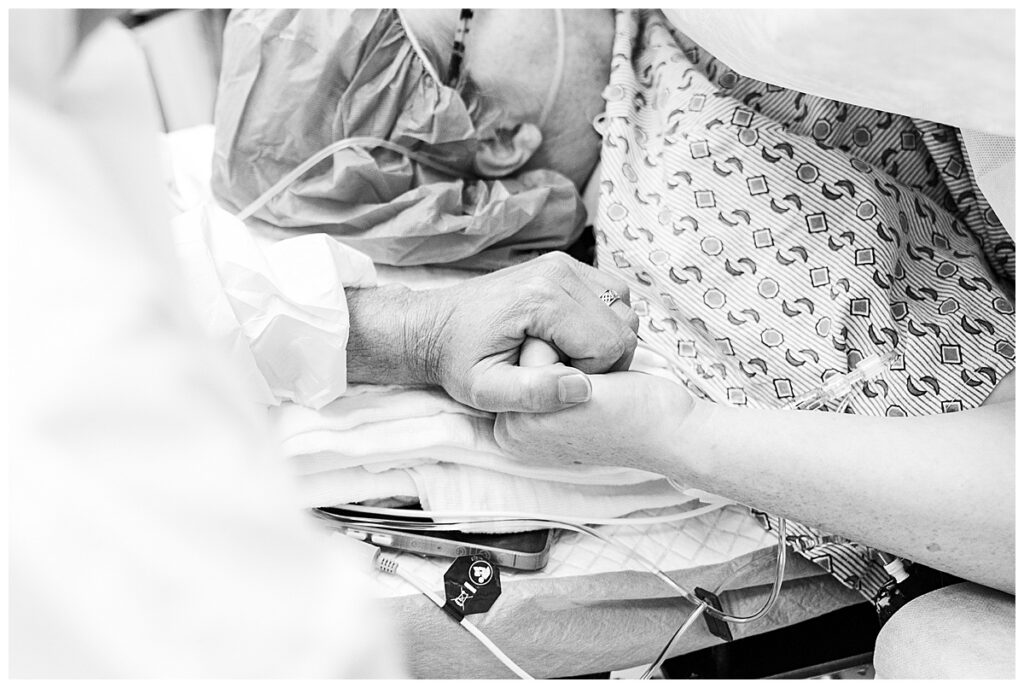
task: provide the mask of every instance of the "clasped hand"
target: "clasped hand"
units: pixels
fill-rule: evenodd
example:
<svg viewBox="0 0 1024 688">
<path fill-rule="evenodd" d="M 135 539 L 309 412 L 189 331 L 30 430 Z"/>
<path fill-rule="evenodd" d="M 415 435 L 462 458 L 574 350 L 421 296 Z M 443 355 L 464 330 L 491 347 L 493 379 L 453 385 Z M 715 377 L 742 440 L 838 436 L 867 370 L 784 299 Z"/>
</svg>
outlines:
<svg viewBox="0 0 1024 688">
<path fill-rule="evenodd" d="M 586 375 L 628 369 L 637 341 L 638 318 L 629 305 L 629 291 L 626 283 L 560 253 L 554 253 L 449 287 L 409 294 L 414 316 L 407 319 L 406 347 L 421 370 L 415 376 L 428 383 L 442 386 L 455 400 L 485 411 L 551 412 L 589 400 L 592 386 Z M 534 367 L 519 366 L 521 347 L 532 337 L 551 344 L 557 352 L 560 361 Z M 610 288 L 623 299 L 609 308 L 598 296 Z"/>
</svg>

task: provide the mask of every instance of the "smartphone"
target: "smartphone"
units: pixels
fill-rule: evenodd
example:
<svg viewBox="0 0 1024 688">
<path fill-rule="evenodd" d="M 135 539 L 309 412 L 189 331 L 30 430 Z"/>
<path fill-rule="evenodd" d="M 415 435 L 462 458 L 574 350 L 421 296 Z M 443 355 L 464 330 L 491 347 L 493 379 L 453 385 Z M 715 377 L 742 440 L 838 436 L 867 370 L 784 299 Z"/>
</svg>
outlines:
<svg viewBox="0 0 1024 688">
<path fill-rule="evenodd" d="M 373 523 L 366 513 L 347 510 L 343 507 L 323 507 L 313 509 L 314 514 L 332 526 L 352 536 L 383 548 L 400 550 L 428 556 L 455 557 L 470 555 L 478 556 L 502 567 L 528 571 L 541 570 L 547 563 L 551 546 L 552 530 L 544 530 L 501 534 L 469 533 L 450 531 L 416 530 L 416 523 L 430 522 L 428 518 L 416 515 L 416 509 L 410 509 L 407 517 L 388 517 L 388 521 L 403 521 L 410 525 L 399 528 Z"/>
</svg>

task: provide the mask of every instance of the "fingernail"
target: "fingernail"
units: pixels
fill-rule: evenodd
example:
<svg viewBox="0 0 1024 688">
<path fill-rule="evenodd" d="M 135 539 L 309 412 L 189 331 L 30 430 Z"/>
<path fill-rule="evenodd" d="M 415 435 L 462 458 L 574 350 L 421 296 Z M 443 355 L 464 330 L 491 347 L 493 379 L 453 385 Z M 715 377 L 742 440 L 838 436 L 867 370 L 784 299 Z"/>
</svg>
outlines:
<svg viewBox="0 0 1024 688">
<path fill-rule="evenodd" d="M 563 403 L 579 403 L 588 401 L 591 396 L 591 383 L 587 376 L 579 374 L 562 377 L 558 380 L 558 398 Z"/>
</svg>

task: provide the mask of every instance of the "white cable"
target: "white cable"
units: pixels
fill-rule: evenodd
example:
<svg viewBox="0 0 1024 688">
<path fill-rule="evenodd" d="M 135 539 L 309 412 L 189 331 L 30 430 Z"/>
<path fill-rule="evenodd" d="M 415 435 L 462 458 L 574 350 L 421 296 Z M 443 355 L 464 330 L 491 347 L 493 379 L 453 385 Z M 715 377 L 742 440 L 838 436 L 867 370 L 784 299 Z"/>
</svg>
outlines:
<svg viewBox="0 0 1024 688">
<path fill-rule="evenodd" d="M 555 68 L 548 94 L 537 124 L 538 128 L 542 129 L 554 106 L 560 87 L 563 78 L 566 48 L 565 41 L 565 24 L 563 10 L 554 8 L 555 16 L 557 51 Z"/>
<path fill-rule="evenodd" d="M 619 543 L 605 534 L 590 527 L 573 522 L 554 519 L 540 521 L 495 519 L 487 521 L 474 521 L 478 524 L 485 523 L 492 525 L 515 525 L 519 527 L 550 527 L 555 526 L 589 535 L 602 541 L 640 564 L 649 572 L 655 575 L 685 599 L 695 605 L 703 604 L 702 600 L 680 586 L 654 563 L 634 550 Z M 786 549 L 784 545 L 785 520 L 783 519 L 780 526 L 775 583 L 764 606 L 756 613 L 748 617 L 735 616 L 710 606 L 707 613 L 724 621 L 736 623 L 746 623 L 758 620 L 768 612 L 777 598 L 784 576 L 786 560 Z M 412 524 L 407 522 L 398 524 L 397 530 L 451 530 L 458 524 L 433 524 L 428 522 Z M 358 520 L 352 523 L 358 526 Z"/>
<path fill-rule="evenodd" d="M 776 577 L 771 591 L 762 608 L 752 615 L 745 617 L 731 615 L 708 605 L 707 610 L 709 614 L 726 622 L 741 623 L 748 623 L 758 620 L 768 613 L 778 597 L 784 577 L 786 561 L 786 549 L 784 540 L 785 522 L 783 518 L 779 532 L 779 544 L 777 551 Z M 665 582 L 687 600 L 696 605 L 705 604 L 702 600 L 680 586 L 658 567 L 644 557 L 623 546 L 619 545 L 602 533 L 590 529 L 592 534 L 612 546 L 624 551 Z M 724 582 L 719 588 L 724 587 Z M 732 579 L 731 576 L 726 582 Z"/>
<path fill-rule="evenodd" d="M 705 610 L 713 616 L 714 609 L 703 600 L 672 636 L 657 657 L 649 666 L 642 676 L 642 680 L 648 679 L 657 671 L 670 655 L 671 650 L 682 636 Z M 776 579 L 766 601 L 760 610 L 750 617 L 746 617 L 749 622 L 758 620 L 766 614 L 774 605 L 780 593 L 785 569 L 785 524 L 784 519 L 778 532 L 779 541 L 778 546 Z M 720 582 L 713 592 L 716 596 L 741 573 L 758 561 L 762 557 L 756 557 L 735 571 L 724 580 Z"/>
<path fill-rule="evenodd" d="M 556 525 L 595 537 L 637 561 L 665 582 L 685 599 L 695 605 L 695 609 L 673 635 L 655 660 L 644 673 L 643 678 L 647 679 L 661 666 L 678 640 L 693 624 L 703 612 L 727 622 L 746 623 L 755 621 L 766 615 L 776 602 L 784 579 L 786 559 L 785 532 L 785 520 L 781 518 L 778 533 L 779 543 L 777 548 L 776 575 L 771 591 L 761 609 L 747 617 L 731 615 L 713 607 L 680 586 L 655 564 L 633 550 L 621 545 L 606 535 L 586 526 L 569 522 L 547 521 L 538 523 L 542 525 Z M 426 585 L 400 568 L 396 560 L 383 556 L 379 548 L 374 557 L 375 564 L 382 571 L 400 576 L 441 608 L 445 607 L 444 600 L 428 589 Z M 459 622 L 484 645 L 494 656 L 519 677 L 528 679 L 533 678 L 519 667 L 476 627 L 464 618 Z M 745 569 L 754 563 L 755 559 L 736 571 L 718 585 L 715 590 L 716 595 Z M 530 521 L 521 523 L 529 526 Z M 415 524 L 420 526 L 429 524 Z"/>
<path fill-rule="evenodd" d="M 388 516 L 407 519 L 411 516 L 430 518 L 435 523 L 456 523 L 461 524 L 484 523 L 497 519 L 544 520 L 557 521 L 591 526 L 604 525 L 612 526 L 629 525 L 649 525 L 674 522 L 700 516 L 732 503 L 727 501 L 723 503 L 711 503 L 698 508 L 660 516 L 607 518 L 591 517 L 573 518 L 562 516 L 528 512 L 482 511 L 442 511 L 398 509 L 347 504 L 338 508 L 384 518 Z"/>
<path fill-rule="evenodd" d="M 509 520 L 496 519 L 488 521 L 475 521 L 475 523 L 486 523 L 490 525 L 513 525 L 517 527 L 542 527 L 549 528 L 553 526 L 586 534 L 601 540 L 610 546 L 624 553 L 628 557 L 638 562 L 646 569 L 658 577 L 679 594 L 689 601 L 694 604 L 701 604 L 699 598 L 682 588 L 654 563 L 631 549 L 622 545 L 606 535 L 586 526 L 567 521 L 549 520 L 538 521 L 522 520 Z M 441 525 L 426 523 L 412 525 L 407 523 L 397 525 L 396 530 L 452 530 L 457 529 L 458 523 Z M 359 528 L 357 520 L 352 524 Z M 387 529 L 388 525 L 379 527 Z M 711 613 L 718 611 L 712 609 Z M 743 622 L 742 618 L 737 621 Z"/>
<path fill-rule="evenodd" d="M 652 675 L 664 662 L 671 648 L 676 642 L 692 625 L 708 607 L 707 602 L 703 602 L 694 609 L 694 610 L 671 638 L 669 642 L 655 660 L 640 677 L 640 680 L 646 680 L 650 679 Z"/>
<path fill-rule="evenodd" d="M 404 146 L 376 137 L 364 136 L 344 139 L 332 143 L 322 149 L 297 166 L 236 215 L 237 220 L 243 221 L 251 216 L 277 195 L 281 193 L 304 174 L 329 156 L 346 149 L 355 148 L 384 148 L 400 154 L 423 165 L 455 178 L 462 178 L 464 174 L 432 159 L 425 155 L 411 150 Z"/>
<path fill-rule="evenodd" d="M 445 601 L 441 596 L 429 589 L 427 585 L 415 576 L 402 569 L 396 560 L 384 555 L 378 548 L 374 558 L 374 565 L 383 572 L 398 576 L 413 586 L 440 608 L 444 609 Z M 512 660 L 477 627 L 464 617 L 458 623 L 480 641 L 498 660 L 520 678 L 532 681 L 533 677 Z"/>
</svg>

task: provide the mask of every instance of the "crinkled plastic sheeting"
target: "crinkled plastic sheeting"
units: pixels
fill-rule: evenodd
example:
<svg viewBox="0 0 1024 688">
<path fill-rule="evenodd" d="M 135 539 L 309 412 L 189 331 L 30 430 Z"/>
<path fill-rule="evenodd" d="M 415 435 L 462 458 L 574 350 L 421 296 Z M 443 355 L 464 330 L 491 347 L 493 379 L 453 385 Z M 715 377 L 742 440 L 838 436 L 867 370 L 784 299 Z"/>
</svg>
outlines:
<svg viewBox="0 0 1024 688">
<path fill-rule="evenodd" d="M 331 233 L 370 256 L 375 263 L 400 266 L 443 263 L 474 267 L 494 268 L 571 244 L 580 234 L 586 217 L 579 194 L 570 180 L 551 170 L 533 170 L 500 180 L 474 180 L 471 170 L 478 134 L 460 94 L 438 82 L 432 66 L 408 39 L 396 10 L 239 10 L 231 12 L 225 32 L 223 62 L 215 116 L 216 132 L 212 184 L 218 202 L 237 213 L 316 152 L 337 141 L 355 137 L 373 137 L 399 145 L 446 168 L 464 172 L 468 181 L 447 175 L 391 150 L 358 148 L 337 151 L 257 211 L 252 218 L 278 228 Z"/>
</svg>

